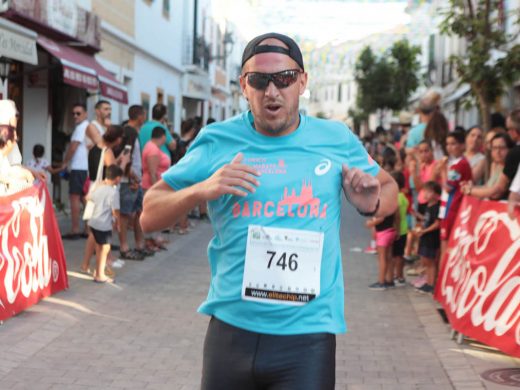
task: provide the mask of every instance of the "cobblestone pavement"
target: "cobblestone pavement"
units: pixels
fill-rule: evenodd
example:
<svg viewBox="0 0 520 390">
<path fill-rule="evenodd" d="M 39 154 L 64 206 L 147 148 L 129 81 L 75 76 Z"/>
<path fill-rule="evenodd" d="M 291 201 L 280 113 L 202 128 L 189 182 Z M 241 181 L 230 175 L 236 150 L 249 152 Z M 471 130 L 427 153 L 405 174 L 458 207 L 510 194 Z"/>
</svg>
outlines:
<svg viewBox="0 0 520 390">
<path fill-rule="evenodd" d="M 77 272 L 82 256 L 84 241 L 65 241 L 70 288 L 46 299 L 0 326 L 0 389 L 179 389 L 199 389 L 202 345 L 208 318 L 195 312 L 207 292 L 209 273 L 206 256 L 206 245 L 212 232 L 208 222 L 197 222 L 195 229 L 188 235 L 170 235 L 169 250 L 141 262 L 128 262 L 117 274 L 117 285 L 99 285 Z M 337 389 L 360 390 L 408 390 L 451 389 L 470 390 L 485 389 L 498 390 L 511 388 L 480 380 L 479 374 L 490 368 L 520 367 L 520 361 L 478 346 L 466 344 L 460 346 L 450 339 L 449 328 L 441 319 L 431 298 L 416 293 L 409 287 L 380 292 L 372 291 L 366 287 L 376 278 L 376 257 L 351 250 L 366 246 L 368 234 L 363 227 L 363 220 L 350 208 L 346 208 L 342 233 L 346 291 L 346 314 L 349 332 L 337 338 Z M 66 217 L 60 217 L 62 231 L 68 230 Z"/>
</svg>

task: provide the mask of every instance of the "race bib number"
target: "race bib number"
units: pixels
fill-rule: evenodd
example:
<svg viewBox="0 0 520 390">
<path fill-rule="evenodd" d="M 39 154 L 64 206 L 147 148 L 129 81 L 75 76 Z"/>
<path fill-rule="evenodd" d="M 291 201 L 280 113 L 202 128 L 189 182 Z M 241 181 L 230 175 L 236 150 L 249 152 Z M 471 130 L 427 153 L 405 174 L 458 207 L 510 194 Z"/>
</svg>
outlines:
<svg viewBox="0 0 520 390">
<path fill-rule="evenodd" d="M 265 227 L 251 224 L 248 229 L 248 233 L 242 291 L 242 299 L 273 304 L 304 305 L 319 296 L 320 290 L 320 276 L 324 233 L 291 229 Z"/>
</svg>

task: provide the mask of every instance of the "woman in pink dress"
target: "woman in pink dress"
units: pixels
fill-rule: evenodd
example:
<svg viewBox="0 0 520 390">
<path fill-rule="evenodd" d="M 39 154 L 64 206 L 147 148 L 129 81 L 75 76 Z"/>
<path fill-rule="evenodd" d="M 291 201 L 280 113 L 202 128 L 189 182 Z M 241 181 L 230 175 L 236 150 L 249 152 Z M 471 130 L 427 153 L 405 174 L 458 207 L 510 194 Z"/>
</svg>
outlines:
<svg viewBox="0 0 520 390">
<path fill-rule="evenodd" d="M 152 131 L 151 137 L 150 141 L 146 143 L 142 153 L 142 167 L 143 173 L 141 185 L 145 192 L 161 179 L 161 175 L 170 167 L 171 161 L 170 155 L 163 152 L 160 148 L 166 141 L 166 130 L 158 125 Z M 166 250 L 166 248 L 163 244 L 167 243 L 168 241 L 162 238 L 159 233 L 150 237 L 145 239 L 145 242 L 147 249 L 155 251 L 160 250 Z"/>
<path fill-rule="evenodd" d="M 142 153 L 142 165 L 143 171 L 142 186 L 145 191 L 151 187 L 155 183 L 160 180 L 162 174 L 169 168 L 171 163 L 170 157 L 159 148 L 166 143 L 166 134 L 164 128 L 158 126 L 153 129 L 150 142 L 147 142 Z"/>
</svg>

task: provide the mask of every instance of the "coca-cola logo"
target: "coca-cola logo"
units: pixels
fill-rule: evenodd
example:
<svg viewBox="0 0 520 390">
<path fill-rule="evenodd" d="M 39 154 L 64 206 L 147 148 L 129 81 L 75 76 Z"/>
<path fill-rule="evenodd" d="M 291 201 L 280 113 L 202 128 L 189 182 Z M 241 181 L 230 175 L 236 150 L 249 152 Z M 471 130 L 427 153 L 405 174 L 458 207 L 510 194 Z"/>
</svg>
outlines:
<svg viewBox="0 0 520 390">
<path fill-rule="evenodd" d="M 460 223 L 454 230 L 452 239 L 455 244 L 449 248 L 445 268 L 440 280 L 440 293 L 451 312 L 458 319 L 468 315 L 473 327 L 478 327 L 497 336 L 502 336 L 509 332 L 520 347 L 520 263 L 520 226 L 517 220 L 510 219 L 506 212 L 490 210 L 478 215 L 472 215 L 472 206 L 468 207 L 461 211 Z M 472 231 L 468 231 L 468 221 L 472 218 L 478 218 Z"/>
<path fill-rule="evenodd" d="M 0 280 L 0 296 L 5 296 L 6 302 L 0 302 L 0 306 L 14 303 L 19 295 L 28 298 L 31 294 L 48 286 L 52 275 L 55 282 L 59 275 L 59 269 L 55 270 L 58 265 L 57 261 L 49 258 L 48 238 L 44 228 L 44 219 L 46 203 L 46 192 L 41 192 L 41 200 L 37 194 L 18 198 L 11 202 L 12 212 L 8 214 L 10 218 L 0 225 L 0 275 L 3 275 L 3 280 Z"/>
</svg>

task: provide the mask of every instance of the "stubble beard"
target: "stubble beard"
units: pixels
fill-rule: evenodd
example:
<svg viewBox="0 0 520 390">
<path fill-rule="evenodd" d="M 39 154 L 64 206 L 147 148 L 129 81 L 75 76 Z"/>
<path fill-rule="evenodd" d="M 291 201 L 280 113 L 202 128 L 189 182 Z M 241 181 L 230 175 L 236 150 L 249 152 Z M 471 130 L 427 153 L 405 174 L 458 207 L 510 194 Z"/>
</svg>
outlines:
<svg viewBox="0 0 520 390">
<path fill-rule="evenodd" d="M 254 126 L 258 129 L 272 136 L 278 136 L 283 135 L 292 127 L 299 122 L 299 116 L 297 113 L 295 118 L 288 117 L 282 118 L 275 118 L 274 120 L 270 121 L 266 119 L 254 120 L 258 123 Z"/>
</svg>

